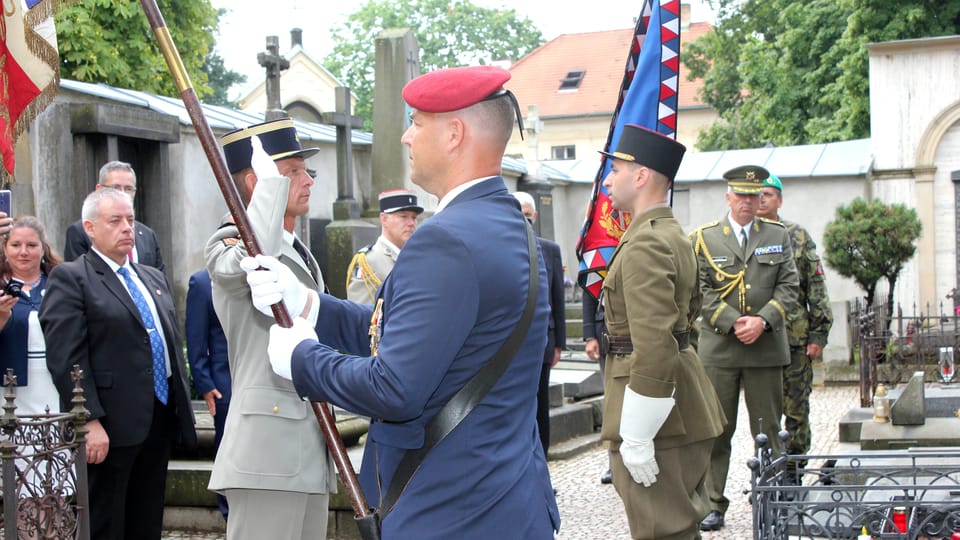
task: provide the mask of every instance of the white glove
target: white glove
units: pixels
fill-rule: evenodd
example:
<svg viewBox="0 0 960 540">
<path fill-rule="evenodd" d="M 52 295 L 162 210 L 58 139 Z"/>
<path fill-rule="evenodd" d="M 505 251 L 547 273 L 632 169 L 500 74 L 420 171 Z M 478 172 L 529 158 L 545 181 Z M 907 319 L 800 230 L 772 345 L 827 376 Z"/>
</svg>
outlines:
<svg viewBox="0 0 960 540">
<path fill-rule="evenodd" d="M 291 357 L 294 350 L 299 344 L 306 340 L 317 341 L 317 335 L 313 327 L 302 317 L 295 317 L 291 328 L 284 328 L 275 324 L 271 326 L 267 352 L 272 369 L 277 375 L 292 381 Z"/>
<path fill-rule="evenodd" d="M 262 143 L 256 134 L 251 137 L 252 152 L 251 159 L 251 166 L 258 179 L 281 177 L 275 162 L 266 152 L 263 148 Z"/>
<path fill-rule="evenodd" d="M 307 302 L 310 292 L 295 276 L 289 268 L 273 257 L 258 254 L 255 259 L 251 257 L 244 257 L 240 263 L 241 268 L 247 273 L 247 281 L 251 291 L 252 302 L 255 308 L 269 316 L 273 316 L 271 306 L 283 301 L 292 317 L 296 317 L 301 314 Z"/>
<path fill-rule="evenodd" d="M 654 438 L 669 415 L 675 404 L 674 398 L 654 398 L 638 394 L 627 386 L 625 389 L 620 424 L 620 434 L 621 438 L 620 453 L 624 464 L 634 481 L 648 487 L 655 483 L 659 469 L 655 457 Z"/>
</svg>

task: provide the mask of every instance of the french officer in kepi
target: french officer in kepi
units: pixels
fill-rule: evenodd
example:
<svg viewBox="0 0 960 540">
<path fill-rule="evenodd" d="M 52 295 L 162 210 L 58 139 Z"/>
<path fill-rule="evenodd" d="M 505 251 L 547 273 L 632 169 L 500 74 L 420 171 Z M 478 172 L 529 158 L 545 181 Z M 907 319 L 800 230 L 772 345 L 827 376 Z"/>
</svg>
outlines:
<svg viewBox="0 0 960 540">
<path fill-rule="evenodd" d="M 408 189 L 395 189 L 382 192 L 379 196 L 380 218 L 382 232 L 375 243 L 360 249 L 352 259 L 347 272 L 347 298 L 354 302 L 373 305 L 376 293 L 383 281 L 392 270 L 402 248 L 416 229 L 418 216 L 424 211 L 418 203 L 416 192 Z"/>
<path fill-rule="evenodd" d="M 744 393 L 750 419 L 751 436 L 766 433 L 774 450 L 780 451 L 779 431 L 782 412 L 782 369 L 791 362 L 784 320 L 796 308 L 799 291 L 798 276 L 787 231 L 781 223 L 756 217 L 764 181 L 770 173 L 762 166 L 744 165 L 727 171 L 723 176 L 729 186 L 725 197 L 730 211 L 721 219 L 702 226 L 690 234 L 699 260 L 699 282 L 703 298 L 698 352 L 708 375 L 716 390 L 728 422 L 722 434 L 715 440 L 707 482 L 712 510 L 701 523 L 701 530 L 716 530 L 722 527 L 729 501 L 724 495 L 741 387 Z"/>
</svg>

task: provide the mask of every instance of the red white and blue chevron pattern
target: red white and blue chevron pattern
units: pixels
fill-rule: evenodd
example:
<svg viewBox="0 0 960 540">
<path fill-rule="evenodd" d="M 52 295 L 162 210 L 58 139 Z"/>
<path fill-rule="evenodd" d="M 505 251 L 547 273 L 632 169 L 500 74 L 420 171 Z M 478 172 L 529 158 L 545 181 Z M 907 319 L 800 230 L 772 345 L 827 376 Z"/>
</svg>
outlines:
<svg viewBox="0 0 960 540">
<path fill-rule="evenodd" d="M 604 151 L 613 152 L 625 124 L 638 124 L 676 139 L 679 73 L 680 23 L 680 0 L 644 0 L 627 60 L 619 96 Z M 596 176 L 586 217 L 577 246 L 577 254 L 580 261 L 579 282 L 584 289 L 595 297 L 599 296 L 608 263 L 620 238 L 629 224 L 629 215 L 612 209 L 608 193 L 601 183 L 610 170 L 610 159 L 604 156 Z"/>
</svg>

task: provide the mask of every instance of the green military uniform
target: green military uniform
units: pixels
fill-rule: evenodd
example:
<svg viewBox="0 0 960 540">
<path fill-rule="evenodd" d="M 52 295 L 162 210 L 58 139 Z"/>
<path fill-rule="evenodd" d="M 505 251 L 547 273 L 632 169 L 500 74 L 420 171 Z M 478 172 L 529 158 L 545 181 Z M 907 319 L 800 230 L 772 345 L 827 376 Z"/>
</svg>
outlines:
<svg viewBox="0 0 960 540">
<path fill-rule="evenodd" d="M 823 269 L 813 238 L 803 227 L 796 223 L 778 218 L 789 234 L 799 280 L 798 309 L 788 314 L 787 326 L 791 363 L 784 369 L 783 384 L 784 428 L 792 435 L 786 445 L 789 454 L 806 454 L 811 446 L 811 433 L 809 421 L 809 398 L 812 391 L 813 374 L 812 359 L 806 354 L 807 346 L 813 344 L 825 347 L 833 319 L 825 283 Z M 776 176 L 770 175 L 764 182 L 764 187 L 773 187 L 782 193 L 782 183 Z"/>
<path fill-rule="evenodd" d="M 716 395 L 693 348 L 679 345 L 677 336 L 683 341 L 699 311 L 699 296 L 696 258 L 670 207 L 655 207 L 634 218 L 613 254 L 603 288 L 604 310 L 608 332 L 614 341 L 618 337 L 629 338 L 633 351 L 628 354 L 607 354 L 605 362 L 605 402 L 601 438 L 611 445 L 614 482 L 625 504 L 631 531 L 639 538 L 689 537 L 710 507 L 705 487 L 705 479 L 713 441 L 722 431 L 724 420 Z M 654 439 L 660 474 L 656 483 L 647 489 L 631 479 L 618 455 L 621 412 L 625 387 L 629 385 L 636 393 L 657 397 L 675 396 L 676 405 Z M 639 530 L 649 533 L 637 536 Z"/>
<path fill-rule="evenodd" d="M 792 435 L 787 444 L 787 452 L 793 454 L 806 454 L 811 446 L 811 433 L 809 419 L 809 398 L 812 391 L 813 371 L 811 358 L 805 353 L 808 344 L 826 345 L 833 318 L 825 283 L 823 269 L 813 240 L 808 232 L 796 223 L 782 220 L 790 237 L 799 279 L 798 309 L 788 314 L 787 331 L 791 354 L 791 364 L 784 369 L 783 379 L 784 401 L 784 427 Z"/>
<path fill-rule="evenodd" d="M 729 465 L 732 437 L 735 431 L 740 389 L 743 388 L 753 437 L 762 432 L 768 436 L 774 449 L 780 449 L 778 434 L 782 408 L 782 368 L 789 364 L 788 342 L 784 326 L 787 314 L 795 310 L 798 293 L 798 280 L 789 237 L 783 225 L 777 222 L 756 218 L 749 225 L 749 234 L 745 248 L 741 247 L 733 232 L 729 217 L 704 225 L 690 234 L 699 260 L 699 279 L 703 300 L 699 337 L 699 354 L 721 402 L 728 424 L 713 446 L 708 484 L 712 509 L 723 515 L 729 504 L 724 492 Z M 745 346 L 734 334 L 734 322 L 742 316 L 759 316 L 764 320 L 766 329 L 754 343 Z M 730 182 L 730 186 L 740 193 L 759 193 L 762 189 L 760 182 L 767 174 L 747 174 L 746 184 L 755 183 L 755 190 Z"/>
</svg>

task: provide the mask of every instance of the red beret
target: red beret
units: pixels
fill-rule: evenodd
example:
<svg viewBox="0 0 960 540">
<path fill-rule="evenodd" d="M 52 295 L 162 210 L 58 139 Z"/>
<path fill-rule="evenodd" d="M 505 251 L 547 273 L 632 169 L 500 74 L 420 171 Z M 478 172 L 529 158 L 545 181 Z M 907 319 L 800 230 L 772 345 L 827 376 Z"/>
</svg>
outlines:
<svg viewBox="0 0 960 540">
<path fill-rule="evenodd" d="M 503 91 L 503 84 L 512 77 L 507 70 L 493 66 L 472 66 L 442 69 L 419 76 L 405 85 L 402 92 L 403 99 L 412 107 L 420 111 L 432 113 L 450 112 L 468 107 L 491 97 Z"/>
</svg>

